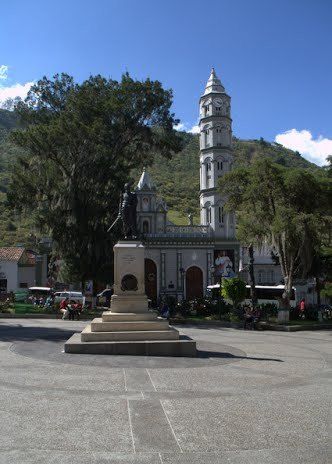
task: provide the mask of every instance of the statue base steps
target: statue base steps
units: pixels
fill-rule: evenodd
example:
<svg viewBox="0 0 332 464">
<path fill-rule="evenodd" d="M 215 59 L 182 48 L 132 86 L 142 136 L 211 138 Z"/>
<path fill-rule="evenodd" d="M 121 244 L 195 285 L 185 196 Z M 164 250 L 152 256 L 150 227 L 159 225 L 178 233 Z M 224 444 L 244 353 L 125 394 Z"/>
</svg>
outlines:
<svg viewBox="0 0 332 464">
<path fill-rule="evenodd" d="M 108 332 L 104 331 L 100 332 L 91 331 L 91 327 L 88 326 L 82 331 L 81 335 L 81 339 L 83 342 L 96 341 L 116 341 L 159 340 L 179 340 L 179 332 L 172 327 L 166 330 L 154 330 L 124 331 Z"/>
<path fill-rule="evenodd" d="M 119 341 L 93 342 L 83 342 L 81 339 L 81 334 L 75 334 L 65 343 L 65 352 L 75 354 L 87 354 L 110 355 L 148 356 L 161 356 L 184 357 L 196 357 L 196 342 L 188 339 L 170 340 Z"/>
<path fill-rule="evenodd" d="M 188 356 L 193 357 L 197 355 L 196 346 L 196 342 L 190 339 L 181 336 L 177 330 L 169 325 L 168 321 L 157 317 L 155 313 L 148 312 L 142 313 L 114 313 L 110 310 L 103 313 L 102 318 L 96 318 L 83 330 L 81 334 L 74 334 L 65 344 L 65 352 L 68 353 L 121 355 L 162 356 Z"/>
<path fill-rule="evenodd" d="M 111 311 L 107 310 L 109 311 L 104 311 L 102 315 L 102 320 L 105 322 L 115 322 L 138 321 L 142 321 L 143 317 L 141 313 L 135 313 L 131 312 L 127 313 L 118 313 L 114 311 Z M 145 312 L 144 314 L 144 321 L 153 320 L 160 320 L 156 314 L 157 313 L 151 312 Z"/>
<path fill-rule="evenodd" d="M 100 318 L 95 318 L 91 323 L 91 332 L 98 332 L 129 331 L 149 331 L 162 330 L 166 331 L 169 327 L 169 324 L 167 320 L 136 320 L 132 321 L 110 322 L 105 322 Z"/>
</svg>

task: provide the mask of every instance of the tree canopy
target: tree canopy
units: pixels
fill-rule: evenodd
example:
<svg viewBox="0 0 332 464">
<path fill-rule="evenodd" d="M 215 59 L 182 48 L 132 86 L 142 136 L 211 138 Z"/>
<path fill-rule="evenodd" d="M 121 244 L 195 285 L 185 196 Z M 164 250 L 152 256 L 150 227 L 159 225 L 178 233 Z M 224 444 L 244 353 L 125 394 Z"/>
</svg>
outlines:
<svg viewBox="0 0 332 464">
<path fill-rule="evenodd" d="M 56 251 L 65 261 L 69 274 L 79 280 L 105 278 L 111 269 L 112 245 L 118 236 L 107 234 L 107 230 L 117 213 L 120 193 L 133 168 L 151 164 L 157 154 L 167 157 L 181 149 L 181 139 L 172 127 L 178 122 L 170 110 L 172 102 L 172 90 L 164 90 L 160 82 L 147 79 L 143 82 L 132 79 L 127 72 L 119 82 L 99 76 L 92 76 L 81 84 L 75 83 L 73 78 L 67 74 L 55 75 L 53 79 L 44 78 L 32 87 L 25 101 L 17 104 L 16 111 L 25 128 L 11 132 L 11 140 L 17 145 L 25 149 L 25 154 L 18 157 L 8 193 L 9 202 L 18 211 L 29 211 L 38 227 L 51 235 L 55 244 Z"/>
<path fill-rule="evenodd" d="M 270 159 L 255 159 L 251 166 L 238 168 L 224 176 L 220 181 L 220 187 L 227 200 L 227 208 L 238 212 L 238 238 L 244 243 L 248 244 L 252 241 L 257 244 L 266 242 L 275 247 L 280 263 L 285 282 L 286 292 L 290 296 L 294 276 L 299 275 L 306 276 L 311 269 L 314 257 L 322 243 L 324 236 L 330 225 L 331 211 L 329 180 L 327 176 L 313 173 L 301 168 L 287 169 L 274 163 Z"/>
</svg>

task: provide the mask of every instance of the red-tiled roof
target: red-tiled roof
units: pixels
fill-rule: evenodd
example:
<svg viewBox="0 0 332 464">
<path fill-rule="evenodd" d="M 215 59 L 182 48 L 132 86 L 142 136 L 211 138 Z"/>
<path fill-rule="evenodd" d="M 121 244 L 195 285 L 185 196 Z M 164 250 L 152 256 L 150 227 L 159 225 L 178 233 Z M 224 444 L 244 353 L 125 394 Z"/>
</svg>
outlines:
<svg viewBox="0 0 332 464">
<path fill-rule="evenodd" d="M 0 260 L 5 261 L 11 261 L 18 262 L 22 256 L 24 252 L 24 248 L 22 247 L 0 247 Z"/>
<path fill-rule="evenodd" d="M 26 250 L 25 256 L 26 264 L 33 265 L 37 264 L 36 263 L 36 253 L 31 250 Z"/>
</svg>

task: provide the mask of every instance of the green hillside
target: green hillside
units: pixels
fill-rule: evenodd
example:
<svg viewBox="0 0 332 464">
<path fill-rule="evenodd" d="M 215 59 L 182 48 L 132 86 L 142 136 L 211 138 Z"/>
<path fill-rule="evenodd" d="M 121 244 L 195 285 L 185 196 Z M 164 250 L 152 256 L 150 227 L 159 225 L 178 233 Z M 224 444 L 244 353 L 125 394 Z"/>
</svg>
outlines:
<svg viewBox="0 0 332 464">
<path fill-rule="evenodd" d="M 170 160 L 157 156 L 153 165 L 148 170 L 156 184 L 159 194 L 166 202 L 169 208 L 169 219 L 176 224 L 186 224 L 188 211 L 194 214 L 195 223 L 199 222 L 199 148 L 198 135 L 182 132 L 184 148 Z M 33 230 L 31 214 L 24 217 L 18 218 L 6 208 L 6 192 L 10 176 L 10 169 L 21 150 L 9 143 L 8 136 L 11 129 L 17 126 L 17 121 L 14 113 L 6 110 L 0 110 L 0 246 L 22 243 L 29 244 L 31 239 L 29 236 Z M 280 145 L 262 140 L 241 140 L 234 138 L 234 149 L 235 165 L 249 164 L 254 157 L 268 156 L 276 162 L 287 167 L 299 167 L 311 169 L 321 169 L 302 158 L 300 154 L 287 149 Z M 130 174 L 136 179 L 140 178 L 141 168 Z"/>
<path fill-rule="evenodd" d="M 157 187 L 159 194 L 166 202 L 169 208 L 169 219 L 176 224 L 186 224 L 188 211 L 194 214 L 195 223 L 199 222 L 199 136 L 186 133 L 182 133 L 185 145 L 184 149 L 170 160 L 165 159 L 161 157 L 157 157 L 154 164 L 148 170 Z M 275 162 L 287 167 L 295 167 L 311 169 L 320 169 L 320 168 L 304 159 L 299 153 L 289 150 L 278 144 L 266 142 L 262 139 L 258 140 L 241 140 L 234 138 L 234 151 L 235 165 L 249 165 L 253 158 L 265 156 L 271 158 Z M 139 173 L 135 172 L 135 178 L 139 178 Z"/>
<path fill-rule="evenodd" d="M 13 245 L 21 243 L 32 245 L 30 235 L 33 230 L 32 220 L 28 216 L 20 218 L 6 207 L 6 193 L 9 182 L 11 167 L 22 150 L 9 142 L 8 137 L 11 129 L 17 127 L 17 118 L 13 112 L 5 110 L 0 110 L 0 246 Z"/>
</svg>

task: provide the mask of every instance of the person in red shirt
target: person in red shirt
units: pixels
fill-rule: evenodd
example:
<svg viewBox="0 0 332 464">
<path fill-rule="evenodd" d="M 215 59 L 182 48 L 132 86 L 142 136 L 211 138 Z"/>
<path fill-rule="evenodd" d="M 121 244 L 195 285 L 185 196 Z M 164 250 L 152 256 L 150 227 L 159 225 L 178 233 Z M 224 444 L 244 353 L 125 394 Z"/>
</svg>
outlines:
<svg viewBox="0 0 332 464">
<path fill-rule="evenodd" d="M 60 303 L 59 310 L 60 308 L 60 313 L 62 313 L 62 319 L 64 319 L 67 313 L 67 307 L 69 302 L 69 298 L 64 298 Z"/>
<path fill-rule="evenodd" d="M 300 314 L 299 312 L 300 318 L 304 319 L 305 315 L 304 313 L 305 309 L 305 299 L 303 298 L 300 302 L 299 306 Z"/>
</svg>

